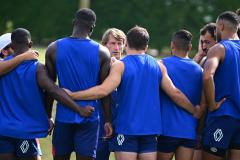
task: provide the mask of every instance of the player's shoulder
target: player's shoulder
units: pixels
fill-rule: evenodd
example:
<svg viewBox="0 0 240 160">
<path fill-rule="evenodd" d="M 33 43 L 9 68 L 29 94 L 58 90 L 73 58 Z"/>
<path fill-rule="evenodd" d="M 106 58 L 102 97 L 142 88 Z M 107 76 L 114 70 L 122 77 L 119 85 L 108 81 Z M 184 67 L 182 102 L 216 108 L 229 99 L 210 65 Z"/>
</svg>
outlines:
<svg viewBox="0 0 240 160">
<path fill-rule="evenodd" d="M 100 66 L 108 66 L 108 68 L 110 68 L 111 62 L 111 56 L 109 50 L 105 47 L 99 44 L 99 60 Z"/>
<path fill-rule="evenodd" d="M 54 50 L 55 52 L 56 49 L 57 41 L 52 41 L 54 42 L 51 42 L 48 46 L 46 50 L 46 53 L 50 52 Z"/>
<path fill-rule="evenodd" d="M 225 53 L 225 48 L 223 44 L 219 43 L 216 44 L 210 48 L 207 54 L 208 59 L 210 57 L 224 57 Z"/>
<path fill-rule="evenodd" d="M 100 53 L 109 54 L 110 56 L 110 53 L 107 47 L 103 46 L 104 45 L 99 44 L 99 49 Z"/>
<path fill-rule="evenodd" d="M 208 52 L 210 53 L 211 52 L 224 51 L 225 51 L 225 48 L 223 44 L 222 43 L 218 43 L 216 44 L 210 48 Z"/>
</svg>

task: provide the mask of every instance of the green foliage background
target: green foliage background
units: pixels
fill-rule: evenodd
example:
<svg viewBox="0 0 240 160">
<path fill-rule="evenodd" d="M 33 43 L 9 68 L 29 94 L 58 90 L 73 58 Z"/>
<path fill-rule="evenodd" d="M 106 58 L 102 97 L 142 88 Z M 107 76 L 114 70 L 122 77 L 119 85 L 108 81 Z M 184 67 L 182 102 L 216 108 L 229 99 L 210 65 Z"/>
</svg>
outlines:
<svg viewBox="0 0 240 160">
<path fill-rule="evenodd" d="M 222 12 L 226 10 L 230 10 L 234 11 L 240 7 L 240 3 L 239 0 L 207 0 L 209 1 L 201 0 L 124 0 L 90 0 L 91 4 L 90 7 L 97 13 L 97 22 L 95 30 L 92 36 L 95 40 L 100 40 L 103 33 L 108 27 L 116 27 L 121 29 L 126 32 L 133 26 L 138 25 L 148 28 L 151 38 L 150 47 L 153 48 L 161 49 L 168 46 L 172 33 L 183 28 L 188 30 L 194 34 L 194 47 L 197 46 L 199 34 L 199 29 L 208 22 L 214 22 L 217 16 Z M 45 45 L 54 40 L 71 34 L 72 26 L 71 24 L 75 11 L 79 8 L 80 0 L 13 0 L 9 1 L 1 0 L 0 19 L 0 33 L 8 32 L 18 27 L 23 27 L 31 30 L 33 41 L 38 44 L 43 44 Z"/>
</svg>

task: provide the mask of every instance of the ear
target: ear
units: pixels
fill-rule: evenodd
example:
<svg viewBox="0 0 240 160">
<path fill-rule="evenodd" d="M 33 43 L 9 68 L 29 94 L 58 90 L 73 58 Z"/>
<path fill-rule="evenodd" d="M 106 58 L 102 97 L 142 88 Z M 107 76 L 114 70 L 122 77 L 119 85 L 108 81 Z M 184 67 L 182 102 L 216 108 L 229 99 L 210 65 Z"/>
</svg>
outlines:
<svg viewBox="0 0 240 160">
<path fill-rule="evenodd" d="M 126 40 L 125 49 L 126 53 L 127 52 L 129 48 L 128 49 L 128 44 Z"/>
<path fill-rule="evenodd" d="M 74 25 L 75 25 L 76 20 L 74 18 L 72 21 L 73 26 Z"/>
<path fill-rule="evenodd" d="M 189 51 L 193 50 L 192 49 L 192 44 L 191 43 L 187 46 L 189 47 L 188 50 Z"/>
<path fill-rule="evenodd" d="M 148 45 L 147 44 L 144 50 L 145 54 L 146 53 L 148 49 Z"/>
<path fill-rule="evenodd" d="M 32 48 L 32 44 L 33 44 L 31 40 L 28 45 L 29 48 Z"/>
<path fill-rule="evenodd" d="M 171 40 L 171 45 L 170 43 L 171 50 L 174 50 L 175 48 L 175 46 L 173 42 Z"/>
<path fill-rule="evenodd" d="M 222 23 L 220 25 L 220 31 L 223 31 L 225 27 L 225 25 L 226 24 Z"/>
<path fill-rule="evenodd" d="M 91 26 L 89 32 L 92 33 L 94 29 L 94 26 Z"/>
<path fill-rule="evenodd" d="M 15 47 L 14 43 L 11 43 L 10 46 L 14 51 Z"/>
</svg>

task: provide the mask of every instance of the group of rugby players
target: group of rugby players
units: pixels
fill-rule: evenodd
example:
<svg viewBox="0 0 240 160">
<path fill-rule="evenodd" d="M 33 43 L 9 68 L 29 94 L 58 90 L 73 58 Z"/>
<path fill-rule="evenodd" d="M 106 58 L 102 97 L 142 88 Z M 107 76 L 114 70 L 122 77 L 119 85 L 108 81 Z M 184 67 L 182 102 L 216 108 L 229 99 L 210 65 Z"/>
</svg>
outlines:
<svg viewBox="0 0 240 160">
<path fill-rule="evenodd" d="M 72 152 L 76 153 L 76 160 L 108 160 L 110 152 L 114 152 L 116 160 L 170 160 L 175 156 L 175 160 L 220 160 L 224 159 L 235 160 L 240 160 L 240 41 L 237 33 L 239 28 L 240 18 L 235 12 L 225 11 L 218 16 L 215 23 L 206 24 L 200 31 L 198 52 L 192 60 L 188 55 L 192 48 L 192 34 L 184 29 L 178 30 L 172 35 L 170 47 L 172 56 L 158 60 L 147 54 L 150 35 L 146 29 L 136 25 L 126 33 L 116 28 L 110 28 L 103 34 L 102 45 L 90 38 L 96 23 L 96 14 L 90 9 L 85 8 L 77 11 L 74 18 L 72 35 L 55 41 L 48 46 L 45 56 L 45 65 L 37 61 L 38 53 L 31 49 L 32 45 L 30 32 L 23 28 L 17 28 L 11 33 L 4 34 L 0 38 L 1 55 L 3 59 L 0 63 L 0 160 L 29 159 L 40 160 L 42 155 L 38 138 L 42 138 L 53 132 L 52 141 L 53 160 L 69 160 Z M 55 123 L 52 117 L 53 99 L 58 100 L 56 112 Z M 126 56 L 120 57 L 125 50 Z M 58 85 L 54 84 L 58 79 Z"/>
</svg>

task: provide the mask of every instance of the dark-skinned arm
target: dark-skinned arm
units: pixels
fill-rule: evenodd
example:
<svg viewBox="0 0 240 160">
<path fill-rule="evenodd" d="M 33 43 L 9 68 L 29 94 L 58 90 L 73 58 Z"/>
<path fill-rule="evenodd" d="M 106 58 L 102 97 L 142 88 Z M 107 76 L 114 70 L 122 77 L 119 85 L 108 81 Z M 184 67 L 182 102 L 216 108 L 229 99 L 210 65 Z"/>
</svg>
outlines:
<svg viewBox="0 0 240 160">
<path fill-rule="evenodd" d="M 218 102 L 215 101 L 215 91 L 214 76 L 217 69 L 220 63 L 224 60 L 225 56 L 225 51 L 224 46 L 220 44 L 216 44 L 215 46 L 211 47 L 209 51 L 208 50 L 207 60 L 204 66 L 203 79 L 203 84 L 206 101 L 209 111 L 213 111 L 219 108 L 220 105 L 224 102 L 225 98 L 224 98 Z"/>
<path fill-rule="evenodd" d="M 53 82 L 56 83 L 56 76 L 57 78 L 55 67 L 56 51 L 56 42 L 52 42 L 54 43 L 51 43 L 48 47 L 46 51 L 45 58 L 45 64 L 48 75 Z M 54 99 L 51 96 L 49 92 L 45 91 L 45 102 L 46 108 L 48 115 L 49 118 L 52 118 L 52 111 Z"/>
<path fill-rule="evenodd" d="M 99 47 L 99 55 L 100 73 L 100 83 L 101 83 L 105 80 L 108 75 L 110 70 L 111 58 L 109 50 L 105 47 L 101 45 Z M 111 96 L 109 95 L 105 97 L 104 97 L 101 99 L 103 110 L 105 122 L 104 128 L 105 130 L 106 137 L 110 137 L 111 136 L 113 131 L 111 123 L 112 123 L 112 119 L 111 102 Z"/>
<path fill-rule="evenodd" d="M 79 105 L 73 101 L 71 97 L 62 89 L 57 86 L 48 76 L 47 70 L 46 69 L 44 65 L 39 63 L 37 67 L 37 80 L 39 87 L 49 93 L 50 96 L 55 99 L 61 103 L 67 106 L 74 111 L 85 117 L 87 117 L 91 115 L 94 110 L 94 108 L 89 106 L 85 107 L 79 107 Z"/>
<path fill-rule="evenodd" d="M 4 61 L 0 61 L 0 76 L 1 76 L 9 72 L 19 65 L 21 63 L 26 60 L 32 60 L 36 59 L 37 61 L 38 57 L 38 53 L 35 52 L 37 51 L 30 50 L 13 58 L 9 60 Z"/>
</svg>

